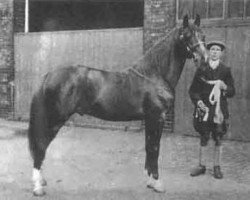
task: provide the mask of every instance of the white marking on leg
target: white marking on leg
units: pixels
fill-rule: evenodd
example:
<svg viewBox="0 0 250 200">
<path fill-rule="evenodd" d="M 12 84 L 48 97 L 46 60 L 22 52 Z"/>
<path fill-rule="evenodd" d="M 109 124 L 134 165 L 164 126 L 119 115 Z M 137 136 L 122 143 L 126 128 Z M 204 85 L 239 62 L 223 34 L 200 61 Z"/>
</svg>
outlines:
<svg viewBox="0 0 250 200">
<path fill-rule="evenodd" d="M 33 185 L 34 186 L 33 191 L 34 195 L 39 196 L 41 196 L 45 194 L 44 190 L 43 189 L 43 184 L 44 180 L 41 174 L 41 171 L 37 169 L 33 168 L 33 173 L 32 177 Z"/>
<path fill-rule="evenodd" d="M 154 180 L 151 174 L 149 177 L 148 175 L 147 186 L 149 188 L 153 188 L 154 186 Z"/>
<path fill-rule="evenodd" d="M 162 193 L 166 191 L 165 188 L 165 187 L 162 181 L 158 179 L 159 180 L 154 179 L 151 174 L 150 176 L 148 176 L 147 186 L 148 188 L 152 188 L 154 191 Z"/>
<path fill-rule="evenodd" d="M 158 179 L 159 180 L 154 180 L 154 187 L 153 187 L 156 192 L 160 192 L 161 193 L 166 192 L 165 186 L 164 185 L 162 181 Z"/>
</svg>

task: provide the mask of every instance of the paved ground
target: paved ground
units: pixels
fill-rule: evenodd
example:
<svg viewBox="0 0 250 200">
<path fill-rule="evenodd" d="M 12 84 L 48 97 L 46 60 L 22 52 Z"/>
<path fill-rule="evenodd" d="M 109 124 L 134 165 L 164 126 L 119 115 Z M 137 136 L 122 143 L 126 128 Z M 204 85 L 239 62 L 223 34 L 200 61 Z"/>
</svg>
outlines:
<svg viewBox="0 0 250 200">
<path fill-rule="evenodd" d="M 150 200 L 173 199 L 208 200 L 212 199 L 221 200 L 250 200 L 250 143 L 246 143 L 225 141 L 223 152 L 222 168 L 225 176 L 224 180 L 217 180 L 212 177 L 212 161 L 209 159 L 209 170 L 204 176 L 193 178 L 189 176 L 190 169 L 196 165 L 197 161 L 198 138 L 170 135 L 162 137 L 161 154 L 159 163 L 161 176 L 165 182 L 167 190 L 166 194 L 158 194 L 145 187 L 145 176 L 143 172 L 144 159 L 145 155 L 144 148 L 144 134 L 141 132 L 129 132 L 79 128 L 73 127 L 64 127 L 61 131 L 48 150 L 47 156 L 44 166 L 44 173 L 48 183 L 46 190 L 47 195 L 41 199 L 59 200 L 74 199 L 78 200 L 82 199 L 119 200 L 139 200 L 143 199 Z M 27 146 L 26 131 L 27 127 L 26 123 L 15 122 L 0 120 L 0 200 L 21 200 L 38 199 L 38 197 L 33 197 L 31 192 L 32 186 L 30 181 L 32 165 Z M 212 153 L 208 156 L 212 157 Z"/>
</svg>

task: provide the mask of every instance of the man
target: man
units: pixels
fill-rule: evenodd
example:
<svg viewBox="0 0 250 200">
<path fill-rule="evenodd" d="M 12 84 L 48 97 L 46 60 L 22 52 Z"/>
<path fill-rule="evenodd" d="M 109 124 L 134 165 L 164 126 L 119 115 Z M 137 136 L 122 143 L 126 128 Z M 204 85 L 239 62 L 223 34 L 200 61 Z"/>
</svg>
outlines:
<svg viewBox="0 0 250 200">
<path fill-rule="evenodd" d="M 220 59 L 225 48 L 225 43 L 218 41 L 212 41 L 207 44 L 207 48 L 209 52 L 209 58 L 208 62 L 201 64 L 200 68 L 198 68 L 195 75 L 189 91 L 190 98 L 195 106 L 194 119 L 194 128 L 200 135 L 199 166 L 192 170 L 191 176 L 197 176 L 206 173 L 206 159 L 204 155 L 210 136 L 212 136 L 214 143 L 214 177 L 218 179 L 224 178 L 220 168 L 221 146 L 221 142 L 223 135 L 227 133 L 228 121 L 229 116 L 227 98 L 233 97 L 235 94 L 234 80 L 233 79 L 230 68 L 225 65 Z"/>
</svg>

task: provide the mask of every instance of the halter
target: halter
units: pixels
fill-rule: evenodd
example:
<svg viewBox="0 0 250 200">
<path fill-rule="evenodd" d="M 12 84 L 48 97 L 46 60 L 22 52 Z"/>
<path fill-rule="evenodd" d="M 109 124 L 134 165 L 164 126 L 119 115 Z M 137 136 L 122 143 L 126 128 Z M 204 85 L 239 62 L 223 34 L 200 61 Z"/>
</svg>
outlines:
<svg viewBox="0 0 250 200">
<path fill-rule="evenodd" d="M 201 44 L 204 44 L 205 47 L 205 42 L 198 42 L 196 43 L 191 46 L 188 44 L 186 44 L 186 45 L 188 52 L 191 52 L 194 57 L 195 48 Z"/>
</svg>

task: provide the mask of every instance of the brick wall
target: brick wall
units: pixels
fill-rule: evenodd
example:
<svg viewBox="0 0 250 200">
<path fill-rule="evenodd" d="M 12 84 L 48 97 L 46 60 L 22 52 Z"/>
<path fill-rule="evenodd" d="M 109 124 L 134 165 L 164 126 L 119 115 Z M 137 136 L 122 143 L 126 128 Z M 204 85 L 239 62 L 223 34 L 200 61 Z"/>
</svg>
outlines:
<svg viewBox="0 0 250 200">
<path fill-rule="evenodd" d="M 24 32 L 25 20 L 25 0 L 14 0 L 14 31 L 15 33 L 20 32 Z"/>
<path fill-rule="evenodd" d="M 163 36 L 171 29 L 175 26 L 175 13 L 176 1 L 174 0 L 145 0 L 144 5 L 144 51 L 148 50 L 154 43 L 157 40 Z"/>
<path fill-rule="evenodd" d="M 154 43 L 162 37 L 166 35 L 175 25 L 175 14 L 176 1 L 174 0 L 145 0 L 144 3 L 144 39 L 143 46 L 144 52 L 154 45 Z M 165 127 L 164 127 L 167 132 L 173 132 L 174 126 L 174 106 L 173 104 L 173 109 L 166 116 Z"/>
<path fill-rule="evenodd" d="M 0 0 L 0 68 L 6 68 L 13 67 L 13 28 L 12 30 L 13 24 L 12 25 L 13 18 L 13 11 L 12 0 Z"/>
<path fill-rule="evenodd" d="M 13 87 L 8 83 L 13 80 L 14 64 L 13 31 L 13 0 L 0 0 L 0 117 L 5 117 L 10 115 L 10 114 L 13 110 L 13 103 L 12 99 L 13 91 Z"/>
</svg>

